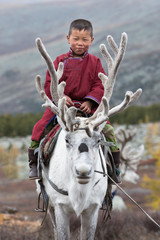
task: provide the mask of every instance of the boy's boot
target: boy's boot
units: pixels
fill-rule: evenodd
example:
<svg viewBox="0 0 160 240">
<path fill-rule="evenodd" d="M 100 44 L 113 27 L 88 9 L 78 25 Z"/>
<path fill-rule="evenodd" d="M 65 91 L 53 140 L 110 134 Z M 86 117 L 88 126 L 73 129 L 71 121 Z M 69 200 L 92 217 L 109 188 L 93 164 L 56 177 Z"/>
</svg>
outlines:
<svg viewBox="0 0 160 240">
<path fill-rule="evenodd" d="M 112 153 L 113 165 L 112 164 L 113 170 L 111 176 L 111 177 L 116 183 L 120 183 L 122 182 L 120 174 L 119 166 L 120 162 L 120 150 L 115 151 L 111 152 Z M 111 184 L 115 184 L 111 181 L 110 182 Z"/>
<path fill-rule="evenodd" d="M 38 153 L 34 154 L 34 150 L 36 150 L 32 148 L 28 148 L 29 165 L 30 169 L 29 175 L 29 179 L 32 180 L 39 179 L 38 175 L 37 166 Z"/>
</svg>

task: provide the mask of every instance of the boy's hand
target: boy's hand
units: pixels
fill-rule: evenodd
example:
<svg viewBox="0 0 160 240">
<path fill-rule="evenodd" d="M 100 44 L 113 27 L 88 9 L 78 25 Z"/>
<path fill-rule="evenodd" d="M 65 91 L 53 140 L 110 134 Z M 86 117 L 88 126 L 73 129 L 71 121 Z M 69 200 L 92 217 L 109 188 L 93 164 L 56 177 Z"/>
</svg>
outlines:
<svg viewBox="0 0 160 240">
<path fill-rule="evenodd" d="M 66 95 L 65 94 L 66 100 L 66 105 L 69 107 L 73 106 L 74 104 L 71 99 L 71 98 Z"/>
<path fill-rule="evenodd" d="M 92 105 L 92 101 L 88 101 L 90 100 L 83 102 L 81 106 L 80 107 L 81 110 L 87 114 L 91 113 Z"/>
</svg>

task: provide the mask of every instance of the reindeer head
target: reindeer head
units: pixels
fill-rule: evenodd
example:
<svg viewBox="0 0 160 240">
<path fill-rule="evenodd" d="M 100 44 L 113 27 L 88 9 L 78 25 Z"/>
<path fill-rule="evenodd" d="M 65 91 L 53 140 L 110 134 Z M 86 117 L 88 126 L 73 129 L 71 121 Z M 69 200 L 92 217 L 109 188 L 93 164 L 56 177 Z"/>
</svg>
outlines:
<svg viewBox="0 0 160 240">
<path fill-rule="evenodd" d="M 94 173 L 95 168 L 97 167 L 99 168 L 98 164 L 97 166 L 97 161 L 99 161 L 99 165 L 100 165 L 99 156 L 99 147 L 101 139 L 101 137 L 99 133 L 98 132 L 94 132 L 92 136 L 92 138 L 88 136 L 85 129 L 80 128 L 72 132 L 66 132 L 65 136 L 66 148 L 66 155 L 67 165 L 66 163 L 68 170 L 72 168 L 72 175 L 70 179 L 72 179 L 72 177 L 76 179 L 78 183 L 83 184 L 85 184 L 89 182 L 92 177 Z"/>
</svg>

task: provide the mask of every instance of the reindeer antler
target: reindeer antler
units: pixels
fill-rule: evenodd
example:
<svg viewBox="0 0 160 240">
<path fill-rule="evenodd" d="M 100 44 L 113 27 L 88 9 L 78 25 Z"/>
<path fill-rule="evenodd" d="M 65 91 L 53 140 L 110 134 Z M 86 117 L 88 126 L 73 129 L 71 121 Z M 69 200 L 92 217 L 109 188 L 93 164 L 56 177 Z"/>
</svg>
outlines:
<svg viewBox="0 0 160 240">
<path fill-rule="evenodd" d="M 100 45 L 100 49 L 101 53 L 105 60 L 107 64 L 108 68 L 108 77 L 102 73 L 99 73 L 99 77 L 102 81 L 104 85 L 104 97 L 105 95 L 107 99 L 109 102 L 113 91 L 113 90 L 118 69 L 121 62 L 125 53 L 125 51 L 127 43 L 127 34 L 125 33 L 123 33 L 121 39 L 119 49 L 113 38 L 109 35 L 107 38 L 108 43 L 111 48 L 112 52 L 113 50 L 114 56 L 115 58 L 113 59 L 109 53 L 105 45 L 103 44 Z"/>
<path fill-rule="evenodd" d="M 126 33 L 122 33 L 120 44 L 119 48 L 111 36 L 108 36 L 107 39 L 109 45 L 114 55 L 114 59 L 112 58 L 107 49 L 105 45 L 103 44 L 100 45 L 100 51 L 106 62 L 108 67 L 108 78 L 105 74 L 101 73 L 98 74 L 99 78 L 101 79 L 104 86 L 104 94 L 103 98 L 105 98 L 108 103 L 110 99 L 112 94 L 118 69 L 125 53 L 125 51 L 127 43 L 127 35 Z M 142 92 L 142 89 L 138 89 L 135 93 L 128 91 L 126 92 L 125 97 L 121 104 L 120 104 L 108 111 L 108 115 L 107 117 L 111 116 L 123 110 L 133 103 L 138 99 Z M 89 118 L 88 122 L 90 122 L 94 121 L 102 110 L 102 101 L 99 106 L 95 112 L 92 117 Z"/>
<path fill-rule="evenodd" d="M 123 149 L 126 145 L 127 143 L 133 139 L 137 132 L 137 129 L 135 128 L 131 130 L 129 129 L 125 129 L 121 128 L 115 133 L 117 140 L 121 143 L 122 147 L 121 145 L 121 151 L 123 151 Z"/>
<path fill-rule="evenodd" d="M 61 97 L 62 98 L 65 86 L 65 82 L 62 82 L 59 86 L 58 84 L 61 77 L 63 73 L 63 63 L 61 62 L 59 63 L 57 73 L 56 71 L 52 60 L 46 50 L 40 38 L 37 38 L 36 40 L 36 44 L 39 51 L 46 62 L 47 65 L 50 73 L 51 79 L 51 83 L 50 90 L 53 101 L 57 107 L 58 105 L 58 101 Z"/>
<path fill-rule="evenodd" d="M 46 108 L 48 107 L 57 115 L 59 115 L 59 111 L 57 106 L 54 104 L 53 103 L 47 96 L 44 91 L 45 90 L 42 90 L 41 82 L 41 78 L 38 74 L 36 77 L 36 86 L 37 90 L 44 101 L 45 102 L 42 106 Z"/>
<path fill-rule="evenodd" d="M 144 146 L 142 145 L 137 148 L 134 147 L 129 144 L 128 143 L 133 139 L 137 132 L 137 130 L 136 128 L 132 129 L 127 129 L 119 128 L 115 133 L 117 139 L 121 144 L 121 154 L 120 159 L 121 157 L 121 163 L 124 163 L 126 170 L 128 166 L 133 169 L 136 170 L 138 164 L 142 156 L 142 154 L 144 150 Z"/>
<path fill-rule="evenodd" d="M 66 102 L 66 98 L 64 96 L 64 90 L 66 83 L 62 81 L 59 85 L 59 80 L 61 77 L 63 73 L 63 63 L 61 62 L 59 63 L 58 70 L 56 71 L 53 63 L 42 42 L 40 38 L 36 38 L 36 44 L 39 51 L 45 60 L 47 64 L 50 73 L 51 79 L 51 83 L 50 90 L 53 101 L 53 102 L 50 100 L 42 89 L 41 82 L 41 78 L 38 74 L 36 77 L 36 87 L 38 92 L 45 102 L 42 106 L 47 108 L 48 107 L 58 116 L 65 127 L 67 131 L 73 131 L 73 125 L 78 124 L 79 124 L 79 121 L 75 119 L 77 109 L 74 107 L 68 108 L 65 103 Z"/>
</svg>

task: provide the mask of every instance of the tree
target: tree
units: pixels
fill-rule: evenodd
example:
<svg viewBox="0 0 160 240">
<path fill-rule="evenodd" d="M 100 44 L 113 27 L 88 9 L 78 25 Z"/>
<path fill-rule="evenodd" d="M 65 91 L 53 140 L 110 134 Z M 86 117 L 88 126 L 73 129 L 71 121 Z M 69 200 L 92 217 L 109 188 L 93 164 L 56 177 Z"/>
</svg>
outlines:
<svg viewBox="0 0 160 240">
<path fill-rule="evenodd" d="M 5 175 L 10 179 L 16 179 L 18 176 L 18 167 L 16 161 L 16 159 L 20 153 L 19 149 L 15 146 L 11 145 L 8 149 L 8 150 L 4 148 L 6 147 L 1 146 L 0 149 L 0 162 L 2 166 L 2 169 Z"/>
<path fill-rule="evenodd" d="M 143 180 L 142 186 L 150 190 L 151 192 L 151 194 L 147 196 L 147 198 L 149 201 L 148 205 L 152 207 L 155 210 L 159 210 L 160 208 L 160 141 L 158 144 L 154 144 L 154 143 L 153 139 L 157 139 L 159 132 L 158 124 L 153 124 L 155 125 L 154 127 L 152 123 L 152 127 L 150 124 L 148 131 L 148 134 L 146 140 L 147 141 L 146 144 L 148 152 L 149 152 L 156 161 L 155 165 L 156 167 L 155 175 L 155 179 L 152 179 L 146 175 L 144 175 Z"/>
</svg>

